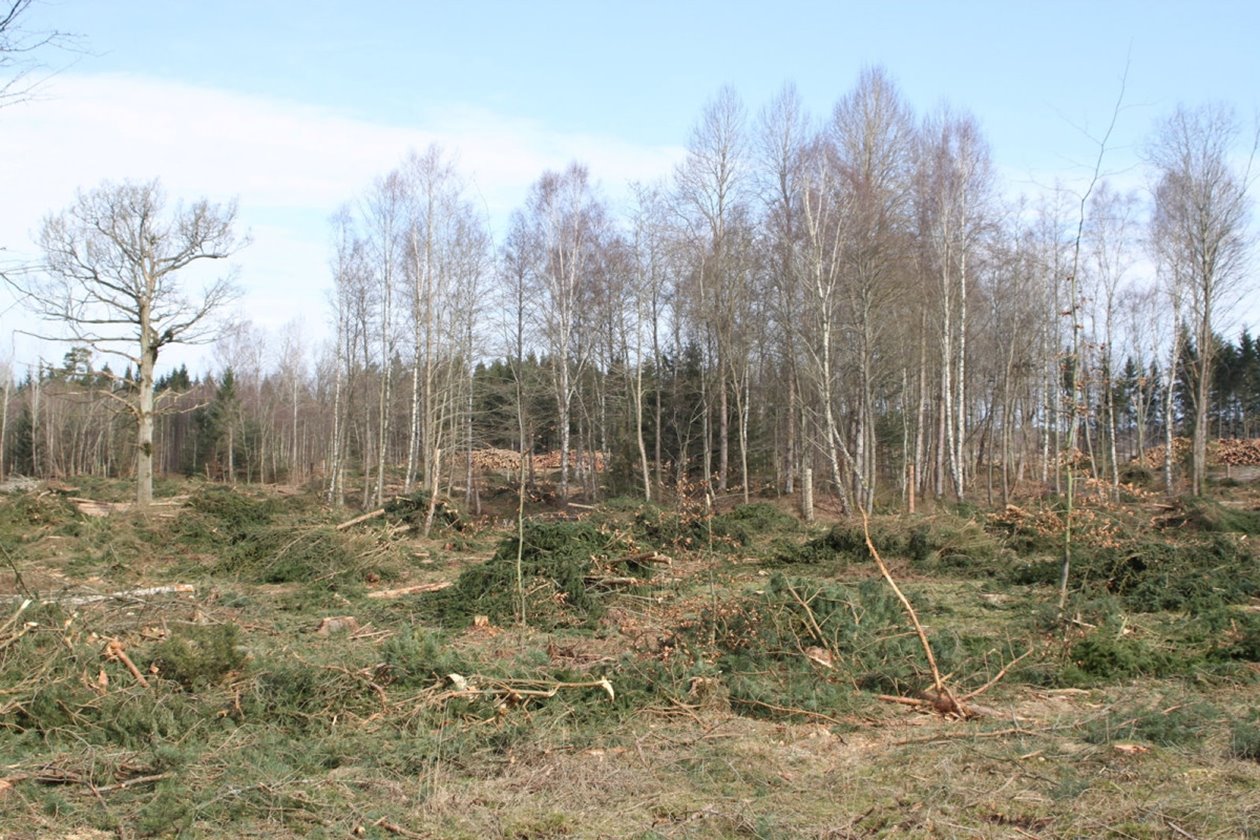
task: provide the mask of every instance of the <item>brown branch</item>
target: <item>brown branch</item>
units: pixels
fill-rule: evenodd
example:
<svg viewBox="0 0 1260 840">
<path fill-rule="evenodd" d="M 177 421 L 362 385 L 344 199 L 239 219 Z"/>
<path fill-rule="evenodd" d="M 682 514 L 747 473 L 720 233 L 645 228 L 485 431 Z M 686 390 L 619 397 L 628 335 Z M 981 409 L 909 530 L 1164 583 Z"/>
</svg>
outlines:
<svg viewBox="0 0 1260 840">
<path fill-rule="evenodd" d="M 136 777 L 117 783 L 94 787 L 96 793 L 107 793 L 128 788 L 134 786 L 157 782 L 169 778 L 172 774 L 168 772 Z"/>
<path fill-rule="evenodd" d="M 392 834 L 407 838 L 423 838 L 427 836 L 409 830 L 387 820 L 383 817 L 374 822 L 372 825 Z"/>
<path fill-rule="evenodd" d="M 787 590 L 790 595 L 802 608 L 805 612 L 805 616 L 811 630 L 820 644 L 825 644 L 826 640 L 818 623 L 812 609 L 806 601 L 799 595 L 791 584 L 787 582 Z"/>
<path fill-rule="evenodd" d="M 336 526 L 335 530 L 341 531 L 366 521 L 383 516 L 385 513 L 385 508 L 379 508 L 370 512 L 366 513 L 344 522 Z"/>
<path fill-rule="evenodd" d="M 782 713 L 799 715 L 824 721 L 833 724 L 843 724 L 844 721 L 828 715 L 794 707 L 786 707 L 747 698 L 736 698 L 732 702 L 739 704 L 751 705 Z"/>
<path fill-rule="evenodd" d="M 1017 664 L 1033 652 L 1033 648 L 1029 648 L 1025 653 L 1008 663 L 991 679 L 979 688 L 964 695 L 961 699 L 962 702 L 967 702 L 984 693 L 998 683 L 1009 671 L 1013 666 Z"/>
<path fill-rule="evenodd" d="M 933 678 L 933 683 L 937 698 L 933 701 L 924 701 L 944 714 L 954 714 L 964 718 L 970 716 L 947 687 L 942 678 L 930 643 L 915 610 L 896 582 L 872 541 L 869 530 L 869 518 L 865 510 L 861 510 L 865 542 L 882 575 L 893 591 L 913 625 L 929 664 Z"/>
<path fill-rule="evenodd" d="M 418 584 L 400 588 L 370 592 L 366 594 L 366 598 L 377 599 L 390 599 L 403 596 L 437 591 L 448 588 L 453 585 L 452 581 L 447 580 L 428 583 Z"/>
<path fill-rule="evenodd" d="M 116 660 L 121 661 L 136 680 L 142 687 L 149 688 L 149 683 L 126 653 L 120 641 L 115 639 L 109 641 L 106 646 L 104 652 L 106 659 L 112 661 Z"/>
</svg>

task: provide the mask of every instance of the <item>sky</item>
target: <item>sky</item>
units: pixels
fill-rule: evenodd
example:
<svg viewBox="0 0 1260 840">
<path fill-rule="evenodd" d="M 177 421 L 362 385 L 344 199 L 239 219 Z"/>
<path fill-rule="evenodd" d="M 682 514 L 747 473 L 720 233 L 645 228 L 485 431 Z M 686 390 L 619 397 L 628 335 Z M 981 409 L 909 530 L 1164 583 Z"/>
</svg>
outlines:
<svg viewBox="0 0 1260 840">
<path fill-rule="evenodd" d="M 35 0 L 26 27 L 75 33 L 77 50 L 45 52 L 41 57 L 51 71 L 31 99 L 0 110 L 0 260 L 36 259 L 34 240 L 44 218 L 104 181 L 160 179 L 171 201 L 239 201 L 240 225 L 253 242 L 232 261 L 243 295 L 235 315 L 274 335 L 295 322 L 310 345 L 327 337 L 331 214 L 416 150 L 435 142 L 454 156 L 497 235 L 543 171 L 582 161 L 614 203 L 630 182 L 666 178 L 680 159 L 702 107 L 724 84 L 734 88 L 753 115 L 787 82 L 793 83 L 813 115 L 824 118 L 868 65 L 883 65 L 920 116 L 945 103 L 974 113 L 986 133 L 1006 195 L 1035 194 L 1057 180 L 1078 184 L 1092 172 L 1100 138 L 1125 92 L 1102 168 L 1125 189 L 1144 186 L 1137 155 L 1155 120 L 1181 103 L 1226 102 L 1249 124 L 1260 107 L 1260 3 L 1220 0 L 1165 2 L 1010 0 L 1003 2 L 749 2 L 745 0 L 448 2 L 278 0 Z M 0 356 L 20 369 L 65 353 L 16 334 L 30 320 L 0 291 Z M 185 361 L 195 369 L 215 366 L 214 356 L 197 349 L 168 353 L 160 367 Z"/>
</svg>

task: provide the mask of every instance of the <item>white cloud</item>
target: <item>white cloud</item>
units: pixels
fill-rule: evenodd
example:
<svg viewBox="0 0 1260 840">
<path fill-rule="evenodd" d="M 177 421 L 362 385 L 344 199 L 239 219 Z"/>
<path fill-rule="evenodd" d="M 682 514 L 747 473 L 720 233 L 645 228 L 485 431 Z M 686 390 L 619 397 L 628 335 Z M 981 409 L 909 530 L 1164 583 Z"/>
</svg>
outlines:
<svg viewBox="0 0 1260 840">
<path fill-rule="evenodd" d="M 242 225 L 252 231 L 254 243 L 236 259 L 246 296 L 241 309 L 259 325 L 274 331 L 297 316 L 308 327 L 308 340 L 323 335 L 329 231 L 326 219 L 338 205 L 361 194 L 374 179 L 400 162 L 407 151 L 437 143 L 455 156 L 497 228 L 542 171 L 580 159 L 615 197 L 629 180 L 649 180 L 666 174 L 683 153 L 678 147 L 642 147 L 616 138 L 553 131 L 541 122 L 470 107 L 423 110 L 415 125 L 398 125 L 357 119 L 319 107 L 138 76 L 66 74 L 47 85 L 42 98 L 0 111 L 0 160 L 7 162 L 0 177 L 0 242 L 11 259 L 34 259 L 32 239 L 45 215 L 70 204 L 77 189 L 93 187 L 105 180 L 160 178 L 171 199 L 239 200 Z M 12 314 L 0 318 L 6 336 L 14 327 Z M 35 361 L 15 347 L 19 365 Z M 60 358 L 61 350 L 39 351 L 47 358 Z"/>
</svg>

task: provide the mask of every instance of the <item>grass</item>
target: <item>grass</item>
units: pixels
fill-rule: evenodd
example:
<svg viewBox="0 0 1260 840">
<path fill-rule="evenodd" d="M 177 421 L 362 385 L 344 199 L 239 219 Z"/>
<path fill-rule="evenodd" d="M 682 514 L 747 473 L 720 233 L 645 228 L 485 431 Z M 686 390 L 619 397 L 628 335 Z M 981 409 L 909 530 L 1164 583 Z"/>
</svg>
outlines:
<svg viewBox="0 0 1260 840">
<path fill-rule="evenodd" d="M 0 836 L 83 836 L 454 837 L 1168 836 L 1243 836 L 1260 830 L 1260 727 L 1252 709 L 1260 624 L 1245 577 L 1250 545 L 1231 531 L 1186 524 L 1145 535 L 1116 510 L 1093 527 L 1120 546 L 1083 562 L 1065 625 L 1053 621 L 1054 587 L 1031 573 L 1055 510 L 1030 510 L 1014 526 L 975 514 L 875 519 L 876 539 L 920 614 L 949 683 L 960 693 L 981 688 L 1024 655 L 977 701 L 991 713 L 966 724 L 879 699 L 881 694 L 914 698 L 930 685 L 926 663 L 900 609 L 843 522 L 811 531 L 769 502 L 733 509 L 709 520 L 622 501 L 576 522 L 530 521 L 521 553 L 527 624 L 517 625 L 515 537 L 470 522 L 446 524 L 427 541 L 411 526 L 419 504 L 409 500 L 384 520 L 338 531 L 342 515 L 311 499 L 199 485 L 169 490 L 189 500 L 169 516 L 89 519 L 53 496 L 0 499 L 0 596 L 0 658 Z M 69 600 L 174 582 L 192 584 L 196 592 Z M 376 598 L 378 591 L 449 581 L 439 592 Z M 1143 569 L 1131 563 L 1133 540 L 1150 542 Z M 654 550 L 672 563 L 635 561 Z"/>
</svg>

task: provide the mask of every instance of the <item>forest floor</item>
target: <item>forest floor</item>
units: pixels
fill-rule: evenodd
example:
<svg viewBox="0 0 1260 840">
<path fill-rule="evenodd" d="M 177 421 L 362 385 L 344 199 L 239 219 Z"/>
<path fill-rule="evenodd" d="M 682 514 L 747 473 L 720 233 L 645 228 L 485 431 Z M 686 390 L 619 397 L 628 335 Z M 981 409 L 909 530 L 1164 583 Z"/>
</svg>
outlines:
<svg viewBox="0 0 1260 840">
<path fill-rule="evenodd" d="M 1214 500 L 1166 500 L 1130 487 L 1121 501 L 1092 495 L 1075 514 L 1071 599 L 1062 618 L 1056 610 L 1064 511 L 1034 500 L 991 513 L 967 506 L 871 519 L 871 537 L 921 619 L 947 684 L 971 714 L 964 720 L 932 709 L 930 667 L 904 610 L 873 565 L 860 522 L 799 523 L 786 500 L 764 499 L 708 516 L 615 498 L 570 520 L 535 510 L 518 556 L 511 491 L 485 499 L 491 514 L 473 522 L 445 505 L 429 538 L 421 535 L 425 499 L 397 498 L 381 515 L 341 528 L 355 514 L 326 508 L 308 494 L 170 481 L 147 514 L 127 508 L 124 484 L 86 480 L 17 489 L 0 500 L 0 836 L 7 838 L 266 837 L 387 838 L 1260 837 L 1260 568 L 1253 544 L 1260 527 L 1259 495 L 1231 480 L 1213 488 Z"/>
</svg>

